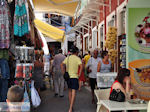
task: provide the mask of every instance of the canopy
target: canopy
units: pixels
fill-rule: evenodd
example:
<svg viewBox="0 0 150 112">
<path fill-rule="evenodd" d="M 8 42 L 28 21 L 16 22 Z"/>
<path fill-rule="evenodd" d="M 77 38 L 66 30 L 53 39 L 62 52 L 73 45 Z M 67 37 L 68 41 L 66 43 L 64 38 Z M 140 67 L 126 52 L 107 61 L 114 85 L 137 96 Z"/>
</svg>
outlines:
<svg viewBox="0 0 150 112">
<path fill-rule="evenodd" d="M 33 2 L 35 9 L 36 12 L 53 12 L 63 14 L 70 16 L 74 16 L 74 14 L 76 10 L 78 4 L 78 0 L 33 0 Z"/>
<path fill-rule="evenodd" d="M 53 26 L 41 21 L 42 20 L 35 19 L 34 22 L 37 29 L 39 30 L 45 35 L 52 39 L 62 42 L 64 40 L 65 36 L 65 32 L 62 30 L 58 29 L 58 28 Z"/>
</svg>

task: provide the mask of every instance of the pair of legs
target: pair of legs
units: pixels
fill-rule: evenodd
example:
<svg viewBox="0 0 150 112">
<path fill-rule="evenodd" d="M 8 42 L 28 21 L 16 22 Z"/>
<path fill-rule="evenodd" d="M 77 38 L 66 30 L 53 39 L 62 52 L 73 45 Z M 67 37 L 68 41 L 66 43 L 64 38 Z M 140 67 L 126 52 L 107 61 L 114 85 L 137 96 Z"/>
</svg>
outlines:
<svg viewBox="0 0 150 112">
<path fill-rule="evenodd" d="M 64 80 L 63 76 L 61 72 L 61 70 L 57 70 L 57 72 L 56 70 L 54 76 L 54 80 L 55 94 L 56 94 L 58 95 L 59 93 L 60 97 L 64 96 Z"/>
<path fill-rule="evenodd" d="M 72 112 L 74 101 L 75 101 L 76 91 L 75 89 L 69 89 L 69 105 L 70 103 L 69 111 L 67 112 Z"/>
<path fill-rule="evenodd" d="M 92 104 L 96 103 L 95 102 L 94 95 L 94 90 L 97 83 L 96 78 L 90 78 L 89 81 L 90 79 L 90 84 L 92 97 Z"/>
<path fill-rule="evenodd" d="M 83 82 L 79 80 L 79 92 L 81 89 L 82 83 Z"/>
<path fill-rule="evenodd" d="M 77 78 L 70 78 L 67 82 L 69 90 L 69 101 L 70 105 L 69 110 L 68 112 L 72 112 L 73 108 L 73 105 L 75 100 L 76 94 L 76 90 L 80 89 L 79 88 L 79 82 Z"/>
</svg>

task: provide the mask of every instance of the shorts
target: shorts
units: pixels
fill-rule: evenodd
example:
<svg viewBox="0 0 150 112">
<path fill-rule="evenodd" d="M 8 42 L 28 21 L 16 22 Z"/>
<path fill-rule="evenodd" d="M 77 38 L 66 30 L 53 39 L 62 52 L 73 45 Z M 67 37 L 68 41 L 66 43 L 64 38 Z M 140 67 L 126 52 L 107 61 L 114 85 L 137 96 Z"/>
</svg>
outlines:
<svg viewBox="0 0 150 112">
<path fill-rule="evenodd" d="M 97 83 L 96 78 L 89 78 L 90 82 L 91 91 L 92 90 L 94 90 L 96 85 L 97 85 Z"/>
<path fill-rule="evenodd" d="M 79 88 L 79 83 L 77 78 L 70 78 L 67 82 L 67 83 L 69 89 L 73 89 L 78 90 Z"/>
</svg>

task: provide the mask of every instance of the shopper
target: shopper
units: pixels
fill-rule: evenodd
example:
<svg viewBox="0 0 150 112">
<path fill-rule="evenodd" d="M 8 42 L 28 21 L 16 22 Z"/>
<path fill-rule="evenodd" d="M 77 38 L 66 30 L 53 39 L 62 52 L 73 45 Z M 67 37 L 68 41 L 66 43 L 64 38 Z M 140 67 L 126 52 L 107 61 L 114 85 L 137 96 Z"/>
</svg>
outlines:
<svg viewBox="0 0 150 112">
<path fill-rule="evenodd" d="M 61 66 L 60 66 L 62 62 L 63 62 L 66 57 L 62 54 L 62 50 L 60 48 L 59 53 L 60 54 L 55 55 L 54 60 L 52 65 L 52 69 L 54 73 L 53 75 L 54 83 L 55 93 L 55 97 L 59 95 L 61 97 L 65 96 L 64 95 L 63 91 L 64 93 L 64 80 L 63 75 L 61 70 Z"/>
<path fill-rule="evenodd" d="M 96 48 L 93 53 L 93 57 L 90 58 L 87 64 L 87 70 L 89 74 L 89 78 L 91 90 L 92 96 L 92 104 L 96 103 L 95 102 L 94 95 L 94 90 L 97 84 L 96 77 L 97 79 L 97 67 L 98 63 L 100 60 L 100 58 L 98 58 L 98 51 Z"/>
<path fill-rule="evenodd" d="M 100 61 L 98 63 L 97 72 L 104 73 L 112 72 L 111 71 L 111 61 L 109 60 L 109 56 L 107 51 L 103 51 L 101 55 L 102 59 L 100 59 Z"/>
<path fill-rule="evenodd" d="M 92 52 L 88 51 L 88 54 L 84 56 L 85 66 L 86 67 L 87 67 L 88 60 L 91 58 L 91 53 Z M 89 79 L 88 75 L 89 75 L 86 68 L 85 68 L 85 72 L 84 73 L 86 81 L 88 84 L 89 86 L 90 84 L 89 83 Z"/>
<path fill-rule="evenodd" d="M 11 86 L 13 87 L 9 88 L 7 95 L 7 101 L 6 99 L 9 109 L 8 108 L 9 112 L 21 112 L 21 102 L 23 102 L 24 98 L 24 91 L 20 86 L 14 85 L 16 86 Z"/>
<path fill-rule="evenodd" d="M 82 69 L 82 64 L 81 59 L 77 56 L 79 51 L 77 47 L 74 46 L 72 49 L 72 54 L 66 58 L 63 62 L 61 66 L 61 68 L 64 74 L 65 72 L 64 64 L 67 66 L 65 67 L 69 69 L 67 71 L 69 74 L 70 78 L 67 82 L 69 90 L 69 101 L 70 105 L 69 110 L 68 112 L 72 112 L 74 101 L 75 101 L 76 91 L 77 90 L 79 89 L 78 76 L 78 68 L 80 67 L 79 77 L 80 77 Z"/>
<path fill-rule="evenodd" d="M 128 69 L 124 68 L 120 69 L 120 70 L 113 84 L 112 84 L 110 93 L 111 95 L 112 90 L 115 89 L 115 90 L 120 89 L 127 97 L 128 92 L 129 94 L 130 88 L 130 71 Z"/>
<path fill-rule="evenodd" d="M 91 57 L 90 51 L 88 51 L 88 54 L 84 56 L 85 63 L 85 67 L 87 65 L 88 61 Z"/>
<path fill-rule="evenodd" d="M 84 77 L 85 73 L 85 62 L 83 58 L 82 61 L 82 69 L 81 76 L 79 78 L 79 90 L 81 90 L 82 83 L 83 81 L 83 85 L 84 84 L 86 80 L 85 79 L 85 75 Z M 80 67 L 78 70 L 78 75 L 80 71 Z"/>
<path fill-rule="evenodd" d="M 34 68 L 33 79 L 35 82 L 35 87 L 40 94 L 40 88 L 44 85 L 43 82 L 43 69 L 44 65 L 43 64 L 39 59 L 40 59 L 40 55 L 36 54 L 35 58 L 36 58 L 35 62 L 34 63 Z"/>
</svg>

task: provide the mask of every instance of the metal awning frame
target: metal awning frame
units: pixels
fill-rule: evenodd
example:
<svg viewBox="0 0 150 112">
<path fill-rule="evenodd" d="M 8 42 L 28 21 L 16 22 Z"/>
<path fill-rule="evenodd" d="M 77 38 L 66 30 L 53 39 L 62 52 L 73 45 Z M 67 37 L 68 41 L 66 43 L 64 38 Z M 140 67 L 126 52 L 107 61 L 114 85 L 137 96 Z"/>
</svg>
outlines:
<svg viewBox="0 0 150 112">
<path fill-rule="evenodd" d="M 99 7 L 100 6 L 104 6 L 109 7 L 112 5 L 108 4 L 107 4 L 104 2 L 96 0 L 90 0 L 89 2 L 82 11 L 82 15 L 79 21 L 74 27 L 72 30 L 72 31 L 76 31 L 81 34 L 83 34 L 83 32 L 77 30 L 80 28 L 83 28 L 87 30 L 92 29 L 92 26 L 89 26 L 89 24 L 86 24 L 90 21 L 95 21 L 97 26 L 98 24 L 99 13 L 102 12 L 104 13 L 104 11 L 101 11 Z M 96 5 L 96 9 L 95 7 Z M 88 28 L 86 28 L 87 26 Z M 94 18 L 95 17 L 97 18 Z"/>
</svg>

